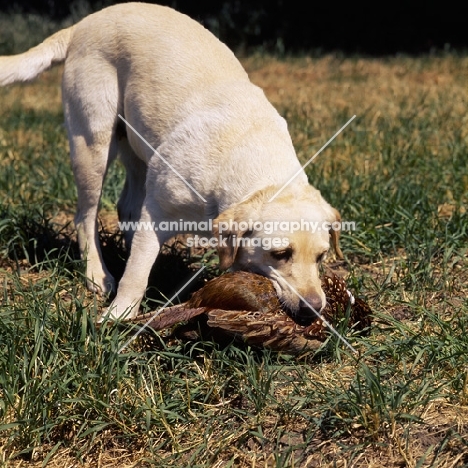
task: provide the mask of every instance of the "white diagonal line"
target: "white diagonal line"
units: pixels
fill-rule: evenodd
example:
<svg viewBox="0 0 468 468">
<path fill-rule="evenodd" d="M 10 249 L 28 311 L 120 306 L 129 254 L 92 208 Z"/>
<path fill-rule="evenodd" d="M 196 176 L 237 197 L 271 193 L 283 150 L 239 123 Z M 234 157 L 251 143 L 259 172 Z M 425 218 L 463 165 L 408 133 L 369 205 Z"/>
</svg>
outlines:
<svg viewBox="0 0 468 468">
<path fill-rule="evenodd" d="M 139 336 L 154 318 L 162 312 L 189 284 L 207 267 L 204 264 L 196 273 L 193 277 L 192 277 L 172 296 L 162 307 L 162 308 L 154 312 L 154 313 L 146 323 L 139 329 L 137 333 L 132 336 L 119 350 L 118 353 L 120 353 L 133 341 Z"/>
<path fill-rule="evenodd" d="M 138 136 L 155 154 L 157 156 L 185 183 L 203 202 L 207 203 L 206 199 L 178 172 L 153 146 L 120 114 L 118 114 L 118 117 Z"/>
<path fill-rule="evenodd" d="M 275 272 L 298 297 L 309 307 L 324 324 L 347 346 L 355 353 L 358 354 L 355 348 L 337 331 L 335 329 L 318 311 L 312 306 L 297 292 L 293 286 L 289 284 L 279 272 L 271 266 L 268 267 Z"/>
<path fill-rule="evenodd" d="M 328 146 L 355 118 L 356 116 L 355 114 L 351 119 L 334 134 L 315 154 L 311 159 L 307 162 L 287 181 L 268 201 L 269 202 L 273 201 L 286 187 L 288 185 L 300 174 L 301 174 L 308 165 Z"/>
</svg>

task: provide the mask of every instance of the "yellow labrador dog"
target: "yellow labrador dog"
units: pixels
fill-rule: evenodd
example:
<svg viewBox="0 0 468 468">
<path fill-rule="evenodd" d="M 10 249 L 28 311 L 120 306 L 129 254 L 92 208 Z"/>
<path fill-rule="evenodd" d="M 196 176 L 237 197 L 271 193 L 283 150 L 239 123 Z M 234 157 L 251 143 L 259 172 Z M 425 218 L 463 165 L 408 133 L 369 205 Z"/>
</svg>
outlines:
<svg viewBox="0 0 468 468">
<path fill-rule="evenodd" d="M 81 254 L 86 261 L 87 285 L 92 290 L 106 294 L 116 289 L 115 281 L 103 262 L 97 231 L 97 215 L 103 182 L 109 164 L 119 155 L 126 169 L 126 181 L 118 206 L 119 220 L 140 222 L 126 237 L 131 253 L 115 297 L 107 312 L 111 318 L 132 317 L 136 315 L 147 284 L 149 273 L 162 243 L 178 232 L 182 221 L 189 220 L 200 226 L 211 220 L 222 268 L 245 269 L 263 274 L 272 280 L 282 301 L 298 317 L 312 317 L 309 305 L 320 311 L 326 302 L 319 278 L 319 264 L 330 247 L 330 237 L 339 255 L 338 233 L 330 229 L 331 224 L 339 219 L 339 215 L 309 183 L 296 156 L 286 124 L 259 88 L 250 82 L 246 72 L 230 50 L 202 26 L 186 16 L 166 7 L 141 3 L 125 3 L 110 7 L 89 16 L 70 28 L 60 31 L 25 53 L 9 57 L 0 57 L 0 86 L 32 79 L 55 63 L 64 62 L 63 85 L 64 110 L 70 145 L 72 166 L 78 190 L 78 205 L 75 220 Z M 157 229 L 162 222 L 171 229 Z"/>
</svg>

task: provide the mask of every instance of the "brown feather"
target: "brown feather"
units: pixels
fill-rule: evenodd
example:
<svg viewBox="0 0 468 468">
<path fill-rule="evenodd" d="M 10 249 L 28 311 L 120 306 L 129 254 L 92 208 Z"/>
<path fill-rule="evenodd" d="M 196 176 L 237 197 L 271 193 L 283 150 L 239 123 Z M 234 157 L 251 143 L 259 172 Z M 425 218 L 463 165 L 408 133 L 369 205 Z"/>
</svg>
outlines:
<svg viewBox="0 0 468 468">
<path fill-rule="evenodd" d="M 206 329 L 213 338 L 224 339 L 228 337 L 240 339 L 253 346 L 260 346 L 296 354 L 302 351 L 315 350 L 326 340 L 329 331 L 325 323 L 317 317 L 308 327 L 295 322 L 282 307 L 272 283 L 265 277 L 250 272 L 232 272 L 221 276 L 210 281 L 193 295 L 186 303 L 164 309 L 151 320 L 151 313 L 136 318 L 132 321 L 141 323 L 150 321 L 148 325 L 157 330 L 171 327 L 180 322 L 190 322 L 193 326 L 192 330 Z M 371 323 L 371 310 L 365 302 L 357 297 L 352 305 L 345 281 L 335 275 L 323 276 L 322 283 L 328 302 L 320 314 L 332 326 L 342 319 L 350 307 L 350 319 L 348 325 L 360 330 L 367 329 Z"/>
</svg>

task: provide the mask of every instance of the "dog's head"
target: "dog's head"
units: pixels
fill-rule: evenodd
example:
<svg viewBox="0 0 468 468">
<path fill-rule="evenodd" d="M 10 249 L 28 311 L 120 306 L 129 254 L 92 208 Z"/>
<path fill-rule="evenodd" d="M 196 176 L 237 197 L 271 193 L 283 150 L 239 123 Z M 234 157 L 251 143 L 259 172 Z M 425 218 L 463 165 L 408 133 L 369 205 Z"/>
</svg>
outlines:
<svg viewBox="0 0 468 468">
<path fill-rule="evenodd" d="M 277 190 L 273 188 L 257 192 L 247 200 L 231 207 L 219 215 L 214 224 L 214 234 L 218 241 L 218 251 L 221 269 L 246 270 L 261 274 L 271 279 L 282 303 L 298 321 L 305 323 L 311 322 L 316 316 L 311 307 L 318 312 L 325 306 L 326 301 L 319 276 L 319 266 L 327 254 L 332 244 L 338 257 L 342 259 L 342 253 L 339 247 L 339 227 L 341 219 L 339 213 L 324 200 L 316 189 L 307 184 L 284 191 L 270 201 Z"/>
</svg>

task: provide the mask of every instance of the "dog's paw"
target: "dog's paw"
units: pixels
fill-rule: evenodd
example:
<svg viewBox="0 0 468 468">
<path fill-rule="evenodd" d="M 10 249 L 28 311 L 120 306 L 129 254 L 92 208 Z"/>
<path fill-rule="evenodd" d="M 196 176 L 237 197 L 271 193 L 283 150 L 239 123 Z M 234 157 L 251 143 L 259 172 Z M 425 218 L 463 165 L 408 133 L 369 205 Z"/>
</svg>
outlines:
<svg viewBox="0 0 468 468">
<path fill-rule="evenodd" d="M 121 305 L 115 299 L 108 308 L 98 317 L 97 322 L 102 324 L 104 321 L 108 321 L 125 320 L 132 319 L 136 317 L 138 313 L 138 308 L 139 304 Z"/>
<path fill-rule="evenodd" d="M 88 290 L 102 296 L 108 295 L 116 291 L 116 282 L 112 275 L 103 273 L 100 278 L 97 278 L 96 275 L 91 276 L 92 279 L 87 278 L 86 282 Z"/>
</svg>

